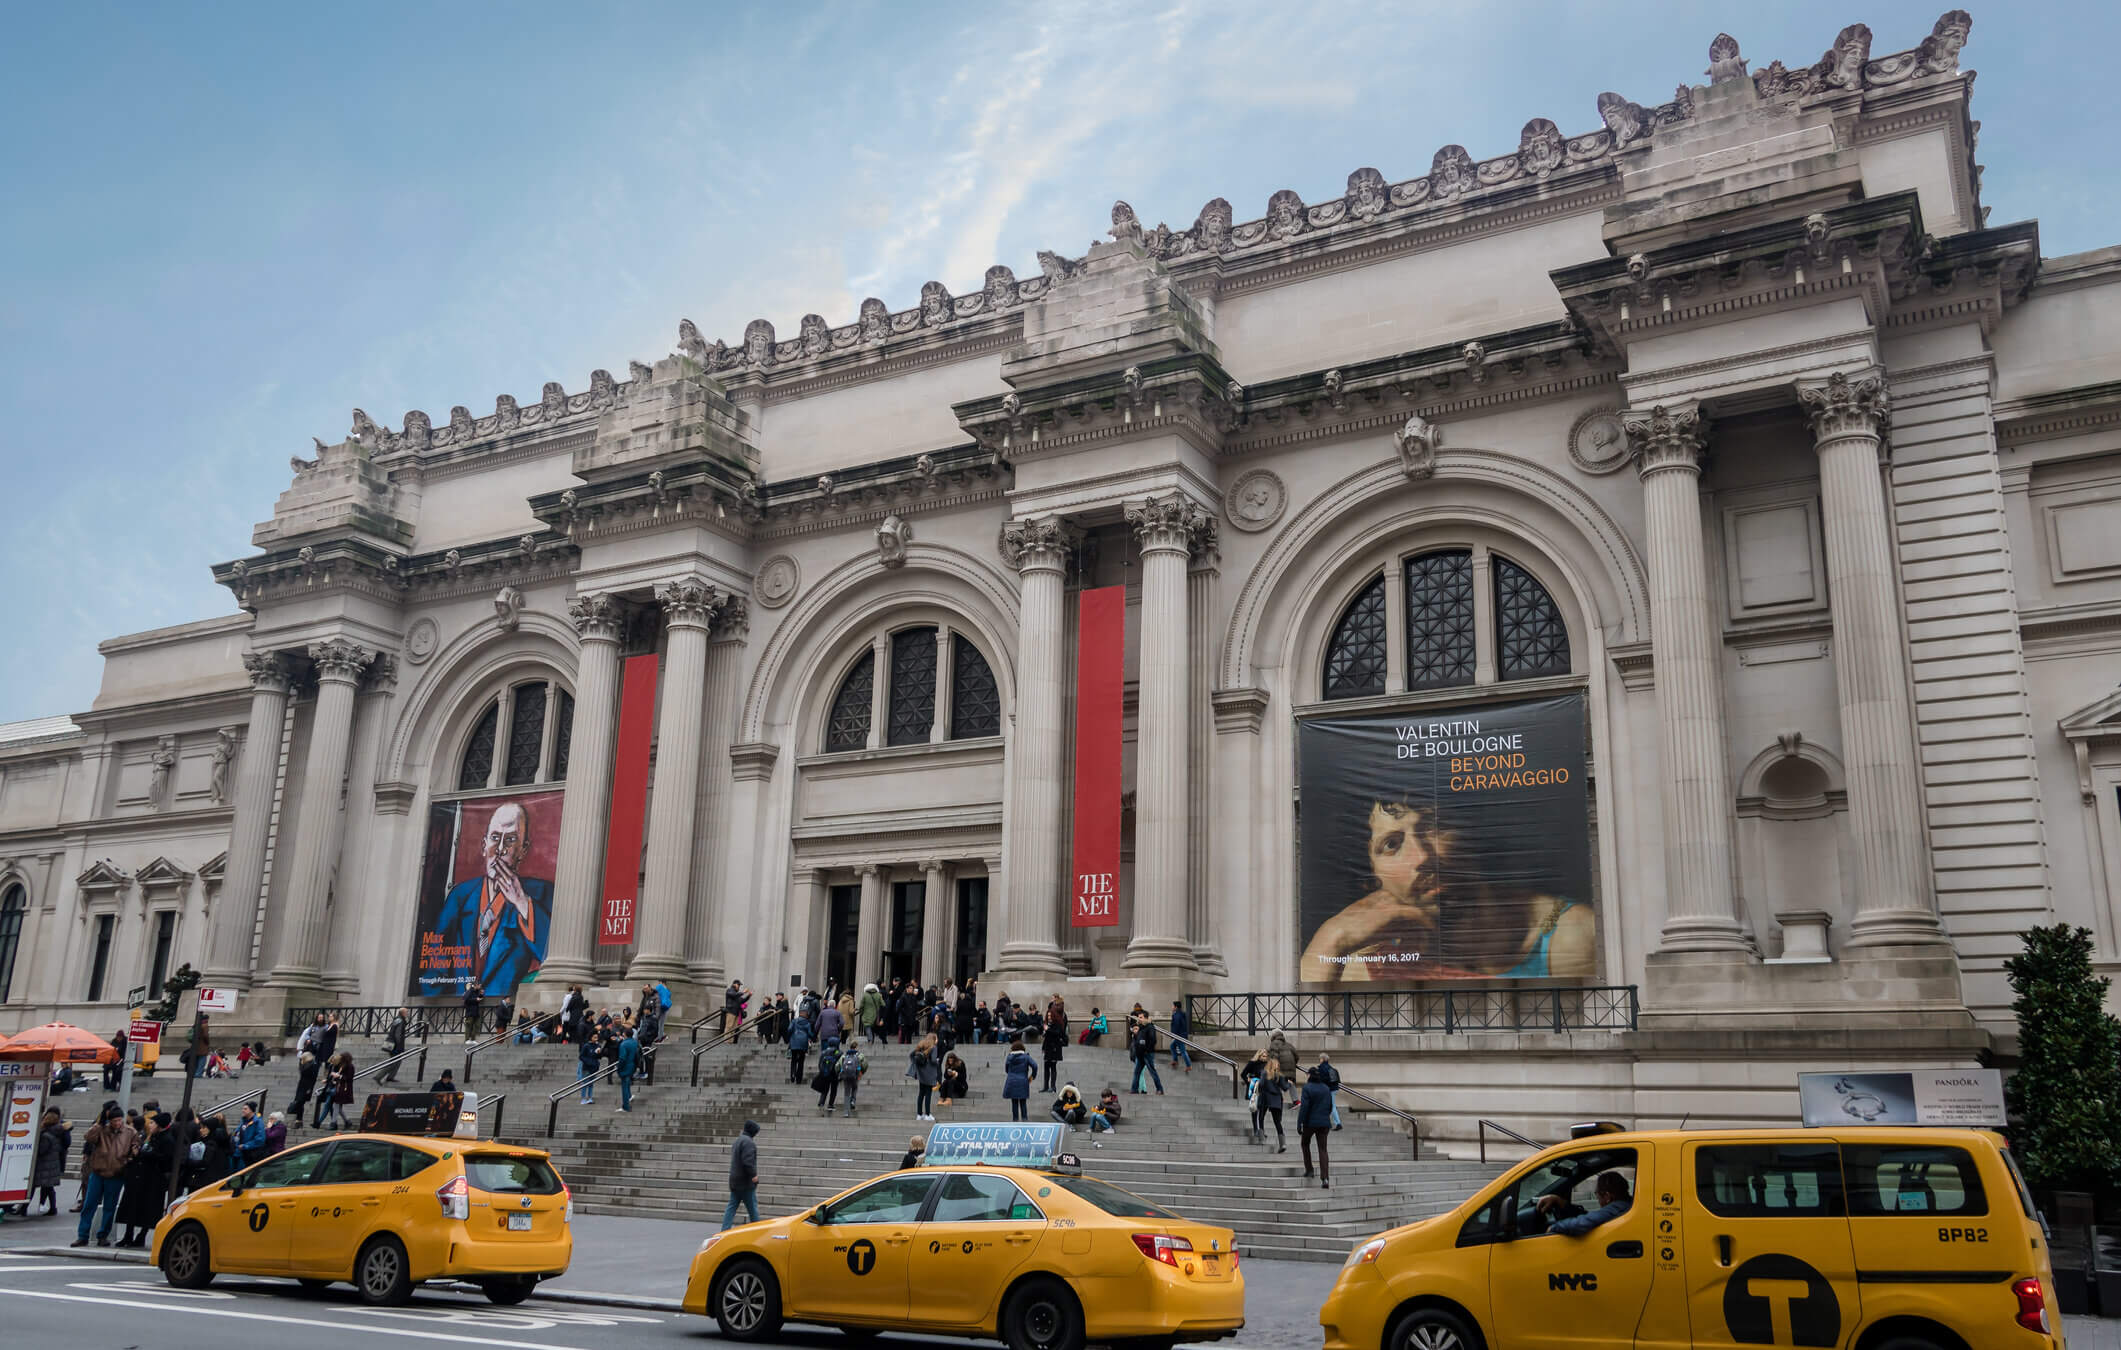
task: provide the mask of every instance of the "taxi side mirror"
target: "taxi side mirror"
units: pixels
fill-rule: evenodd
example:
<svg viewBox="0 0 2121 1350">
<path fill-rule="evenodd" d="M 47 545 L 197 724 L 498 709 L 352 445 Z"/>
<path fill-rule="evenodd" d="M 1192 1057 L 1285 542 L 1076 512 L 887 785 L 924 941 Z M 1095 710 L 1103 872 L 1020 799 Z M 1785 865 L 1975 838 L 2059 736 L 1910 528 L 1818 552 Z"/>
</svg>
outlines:
<svg viewBox="0 0 2121 1350">
<path fill-rule="evenodd" d="M 829 1222 L 829 1205 L 821 1205 L 805 1216 L 805 1222 L 821 1226 Z"/>
</svg>

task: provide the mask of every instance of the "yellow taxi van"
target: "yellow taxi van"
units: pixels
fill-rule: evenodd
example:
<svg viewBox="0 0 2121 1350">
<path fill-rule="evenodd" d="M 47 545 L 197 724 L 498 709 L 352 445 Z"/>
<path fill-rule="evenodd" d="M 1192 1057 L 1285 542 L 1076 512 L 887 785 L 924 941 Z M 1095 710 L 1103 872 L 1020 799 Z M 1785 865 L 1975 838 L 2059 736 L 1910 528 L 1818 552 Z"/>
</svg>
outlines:
<svg viewBox="0 0 2121 1350">
<path fill-rule="evenodd" d="M 1327 1350 L 1476 1350 L 1518 1346 L 1703 1350 L 1765 1345 L 1847 1347 L 1851 1350 L 2062 1350 L 2062 1333 L 2048 1296 L 2053 1280 L 2045 1232 L 2003 1139 L 1989 1131 L 1922 1127 L 1620 1132 L 1617 1126 L 1578 1126 L 1576 1138 L 1533 1155 L 1451 1212 L 1375 1236 L 1353 1250 L 1320 1313 Z"/>
<path fill-rule="evenodd" d="M 749 1341 L 773 1339 L 785 1321 L 831 1325 L 861 1337 L 886 1330 L 1001 1339 L 1014 1350 L 1081 1350 L 1087 1341 L 1162 1346 L 1230 1337 L 1244 1325 L 1244 1283 L 1232 1229 L 1191 1222 L 1120 1188 L 1082 1174 L 1078 1159 L 1062 1151 L 1061 1125 L 1028 1124 L 939 1125 L 930 1130 L 923 1165 L 873 1179 L 798 1215 L 735 1227 L 707 1238 L 694 1260 L 682 1303 L 685 1312 L 714 1316 L 724 1337 Z"/>
<path fill-rule="evenodd" d="M 462 1094 L 395 1094 L 370 1098 L 361 1133 L 330 1136 L 278 1153 L 179 1199 L 154 1229 L 151 1259 L 172 1286 L 197 1290 L 221 1273 L 293 1277 L 309 1290 L 348 1280 L 372 1304 L 403 1304 L 420 1282 L 446 1278 L 476 1283 L 494 1304 L 520 1304 L 540 1282 L 566 1272 L 572 1253 L 572 1199 L 544 1151 L 455 1136 Z M 391 1132 L 386 1126 L 434 1125 L 417 1133 Z"/>
</svg>

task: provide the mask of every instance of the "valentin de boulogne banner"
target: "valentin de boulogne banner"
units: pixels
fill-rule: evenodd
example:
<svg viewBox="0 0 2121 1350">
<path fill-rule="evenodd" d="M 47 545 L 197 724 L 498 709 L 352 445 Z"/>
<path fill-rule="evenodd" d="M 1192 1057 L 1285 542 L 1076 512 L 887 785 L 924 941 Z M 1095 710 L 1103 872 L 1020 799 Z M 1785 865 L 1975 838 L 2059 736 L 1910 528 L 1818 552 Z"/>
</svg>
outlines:
<svg viewBox="0 0 2121 1350">
<path fill-rule="evenodd" d="M 1419 980 L 1590 979 L 1596 974 L 1595 918 L 1590 901 L 1591 864 L 1584 695 L 1572 694 L 1520 703 L 1307 719 L 1299 724 L 1298 749 L 1301 798 L 1299 932 L 1305 945 L 1299 978 L 1310 983 Z"/>
<path fill-rule="evenodd" d="M 475 978 L 489 997 L 506 996 L 538 969 L 546 953 L 552 920 L 553 880 L 564 790 L 466 798 L 432 805 L 423 863 L 415 948 L 407 993 L 412 996 L 461 995 Z"/>
</svg>

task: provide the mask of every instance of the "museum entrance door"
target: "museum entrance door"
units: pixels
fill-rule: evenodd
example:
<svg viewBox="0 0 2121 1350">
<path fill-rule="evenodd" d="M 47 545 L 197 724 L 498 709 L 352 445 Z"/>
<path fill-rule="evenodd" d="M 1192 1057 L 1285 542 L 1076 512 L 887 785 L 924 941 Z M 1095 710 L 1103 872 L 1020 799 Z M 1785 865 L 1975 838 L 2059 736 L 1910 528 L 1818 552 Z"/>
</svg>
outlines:
<svg viewBox="0 0 2121 1350">
<path fill-rule="evenodd" d="M 825 973 L 827 982 L 842 990 L 853 988 L 858 961 L 860 890 L 859 885 L 835 885 L 830 888 Z"/>
<path fill-rule="evenodd" d="M 952 972 L 956 983 L 961 987 L 976 979 L 984 965 L 986 956 L 989 877 L 961 877 L 957 882 L 955 904 L 955 939 Z"/>
</svg>

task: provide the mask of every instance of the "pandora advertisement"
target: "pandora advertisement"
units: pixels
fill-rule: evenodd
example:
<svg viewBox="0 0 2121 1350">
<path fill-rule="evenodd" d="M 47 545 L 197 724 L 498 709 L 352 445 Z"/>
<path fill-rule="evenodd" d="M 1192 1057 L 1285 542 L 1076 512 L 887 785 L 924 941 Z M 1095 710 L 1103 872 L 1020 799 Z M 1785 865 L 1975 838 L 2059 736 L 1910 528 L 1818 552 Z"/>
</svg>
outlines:
<svg viewBox="0 0 2121 1350">
<path fill-rule="evenodd" d="M 1301 980 L 1311 983 L 1429 980 L 1592 979 L 1596 972 L 1596 919 L 1590 900 L 1591 858 L 1586 763 L 1586 701 L 1581 693 L 1518 703 L 1312 719 L 1299 722 Z"/>
</svg>

